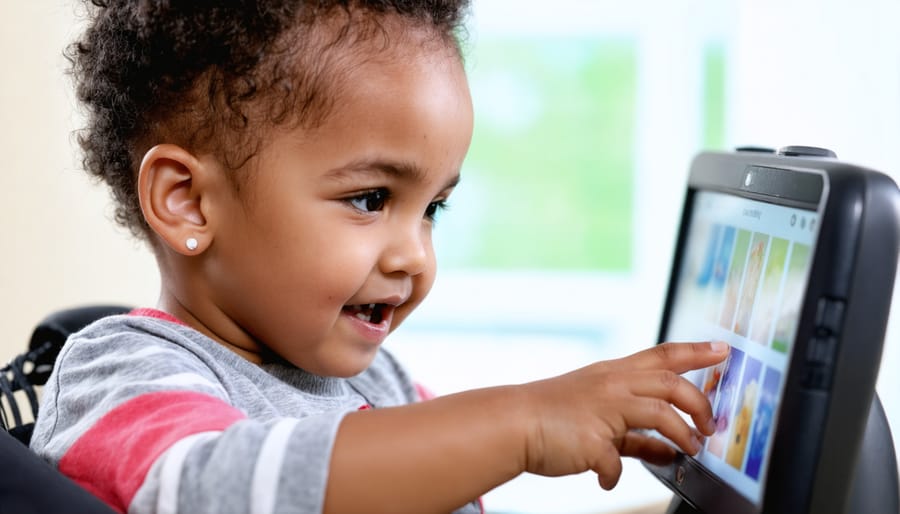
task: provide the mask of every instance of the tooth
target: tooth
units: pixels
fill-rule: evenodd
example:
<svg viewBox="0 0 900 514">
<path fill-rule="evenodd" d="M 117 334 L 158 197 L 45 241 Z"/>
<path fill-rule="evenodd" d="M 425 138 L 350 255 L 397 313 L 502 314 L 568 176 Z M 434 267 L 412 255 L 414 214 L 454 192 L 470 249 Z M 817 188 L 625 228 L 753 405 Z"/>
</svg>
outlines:
<svg viewBox="0 0 900 514">
<path fill-rule="evenodd" d="M 355 314 L 356 317 L 361 320 L 368 322 L 370 321 L 370 315 L 360 311 Z"/>
</svg>

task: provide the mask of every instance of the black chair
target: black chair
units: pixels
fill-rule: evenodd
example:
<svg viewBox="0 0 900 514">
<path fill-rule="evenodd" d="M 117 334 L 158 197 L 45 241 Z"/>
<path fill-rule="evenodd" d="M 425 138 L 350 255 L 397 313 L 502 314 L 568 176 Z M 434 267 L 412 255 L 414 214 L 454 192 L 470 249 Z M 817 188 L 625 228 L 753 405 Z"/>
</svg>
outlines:
<svg viewBox="0 0 900 514">
<path fill-rule="evenodd" d="M 129 307 L 110 305 L 96 305 L 64 310 L 51 314 L 36 327 L 30 341 L 28 351 L 16 357 L 0 370 L 0 429 L 0 462 L 5 467 L 4 480 L 0 480 L 0 514 L 59 513 L 111 513 L 115 511 L 39 458 L 28 447 L 39 410 L 38 388 L 47 382 L 59 351 L 70 334 L 105 316 L 129 312 Z"/>
</svg>

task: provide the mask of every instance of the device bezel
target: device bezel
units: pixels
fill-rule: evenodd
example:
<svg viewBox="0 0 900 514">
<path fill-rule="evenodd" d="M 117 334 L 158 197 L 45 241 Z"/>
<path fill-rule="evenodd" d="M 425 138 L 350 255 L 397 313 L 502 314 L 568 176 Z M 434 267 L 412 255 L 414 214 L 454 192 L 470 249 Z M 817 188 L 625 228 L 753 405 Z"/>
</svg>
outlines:
<svg viewBox="0 0 900 514">
<path fill-rule="evenodd" d="M 849 490 L 848 475 L 852 475 L 874 389 L 890 303 L 890 291 L 865 298 L 859 290 L 873 281 L 875 271 L 868 266 L 885 266 L 892 287 L 898 243 L 896 184 L 880 173 L 830 158 L 791 157 L 745 152 L 704 152 L 695 158 L 691 167 L 658 339 L 661 343 L 667 331 L 682 262 L 693 202 L 698 191 L 709 190 L 817 212 L 819 219 L 805 293 L 775 426 L 760 503 L 753 503 L 691 457 L 680 454 L 670 466 L 645 466 L 698 511 L 745 513 L 768 511 L 813 512 L 822 506 L 846 501 Z M 836 335 L 833 362 L 824 369 L 807 358 L 821 328 L 817 326 L 817 306 L 823 297 L 845 303 L 844 326 L 851 325 L 851 333 L 864 333 L 851 343 L 845 343 L 846 330 Z M 861 241 L 882 238 L 888 248 L 880 250 L 868 241 L 861 252 Z M 747 172 L 760 174 L 747 183 Z"/>
</svg>

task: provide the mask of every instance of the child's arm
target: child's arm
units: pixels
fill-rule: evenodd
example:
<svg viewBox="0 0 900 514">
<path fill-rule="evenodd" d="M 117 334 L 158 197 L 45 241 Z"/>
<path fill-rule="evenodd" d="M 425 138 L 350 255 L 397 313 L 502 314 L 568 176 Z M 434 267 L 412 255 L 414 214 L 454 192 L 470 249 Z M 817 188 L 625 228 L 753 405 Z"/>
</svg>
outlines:
<svg viewBox="0 0 900 514">
<path fill-rule="evenodd" d="M 325 501 L 325 512 L 445 512 L 458 507 L 523 472 L 554 476 L 592 470 L 598 473 L 600 483 L 606 490 L 615 486 L 622 471 L 620 457 L 629 455 L 661 463 L 674 457 L 674 450 L 663 442 L 629 430 L 636 428 L 657 429 L 691 455 L 700 450 L 698 435 L 676 412 L 673 405 L 691 416 L 696 426 L 709 436 L 714 429 L 710 404 L 697 388 L 677 374 L 721 362 L 729 351 L 723 343 L 663 344 L 623 359 L 601 362 L 556 378 L 519 385 L 468 391 L 418 404 L 349 414 L 342 421 L 333 450 Z"/>
</svg>

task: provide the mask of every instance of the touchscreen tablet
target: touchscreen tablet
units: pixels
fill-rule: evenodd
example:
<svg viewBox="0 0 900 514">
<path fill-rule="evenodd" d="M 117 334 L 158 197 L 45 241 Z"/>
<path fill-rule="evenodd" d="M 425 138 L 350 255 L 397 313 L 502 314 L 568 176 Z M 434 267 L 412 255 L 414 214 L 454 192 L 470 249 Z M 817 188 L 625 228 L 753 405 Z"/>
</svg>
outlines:
<svg viewBox="0 0 900 514">
<path fill-rule="evenodd" d="M 824 157 L 737 152 L 701 154 L 692 162 L 659 341 L 725 340 L 733 347 L 728 360 L 718 366 L 685 374 L 710 400 L 717 429 L 697 456 L 680 455 L 671 466 L 646 466 L 697 511 L 739 513 L 840 511 L 846 504 L 878 372 L 896 267 L 900 229 L 897 186 L 884 174 Z"/>
<path fill-rule="evenodd" d="M 772 441 L 771 434 L 778 412 L 793 339 L 798 325 L 800 306 L 806 286 L 818 219 L 817 211 L 782 206 L 711 191 L 699 191 L 694 200 L 676 297 L 672 307 L 668 327 L 663 337 L 666 341 L 713 340 L 728 342 L 732 348 L 728 360 L 719 366 L 686 375 L 709 397 L 718 429 L 695 459 L 753 503 L 759 503 Z"/>
</svg>

